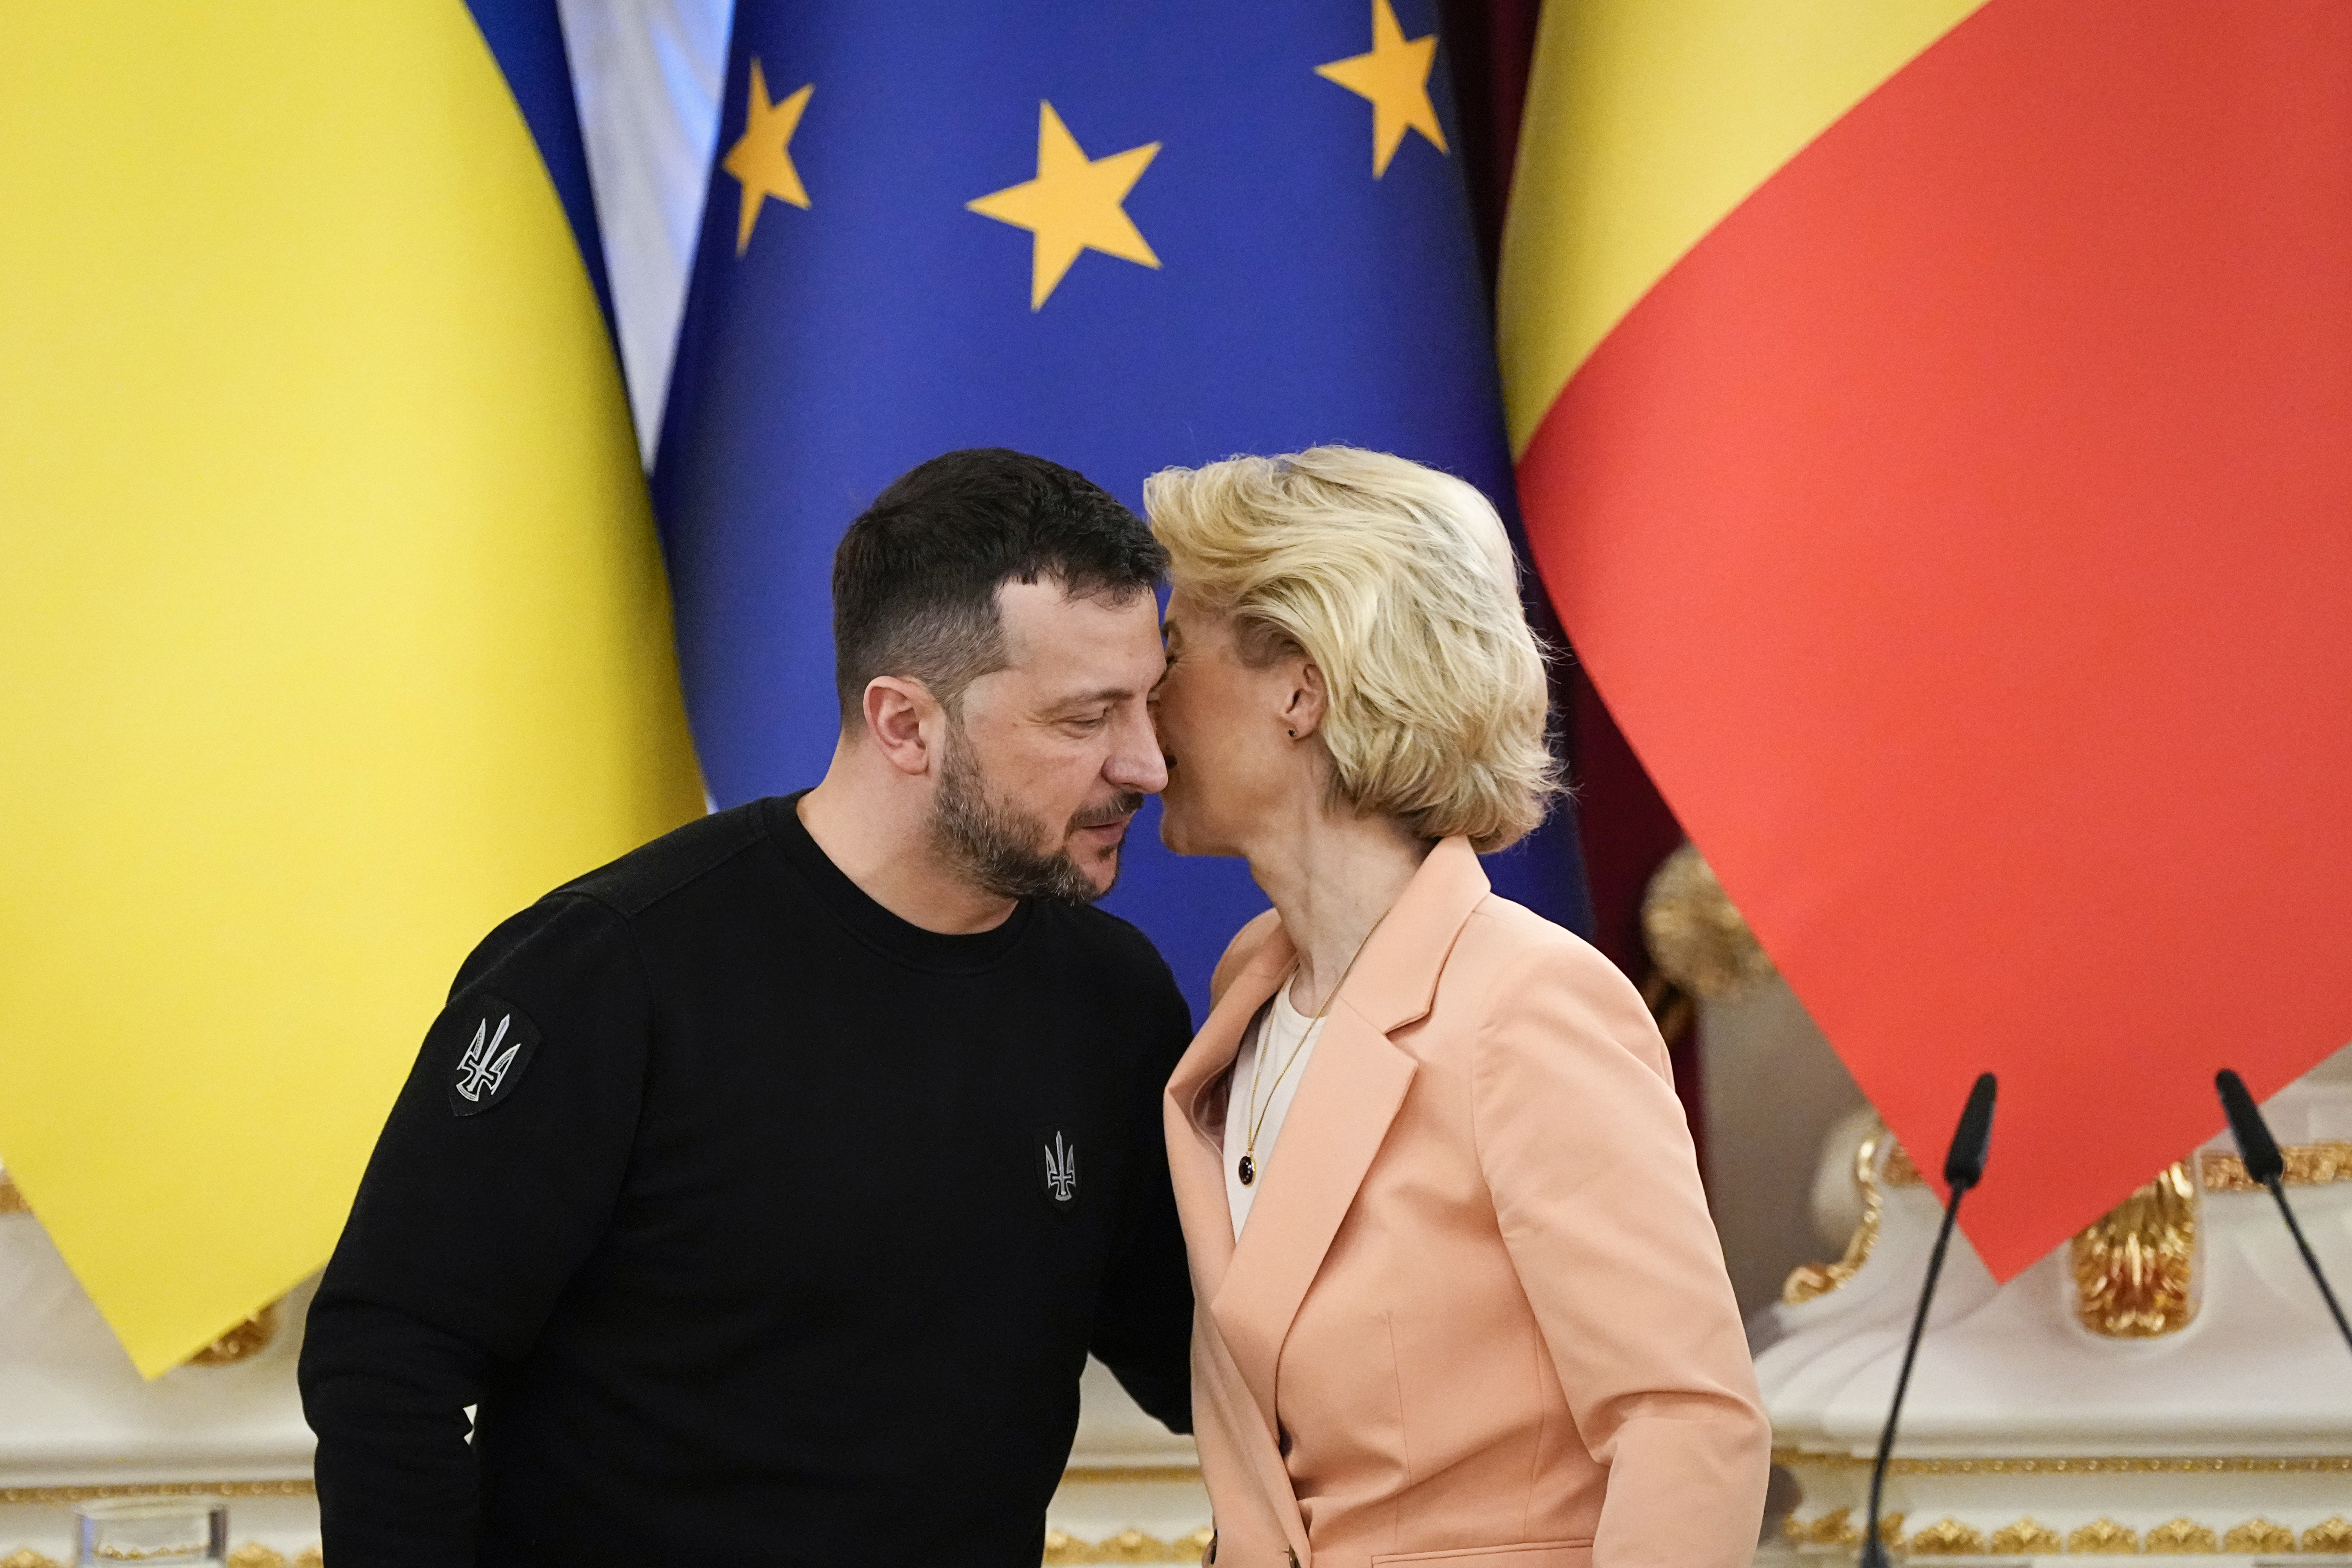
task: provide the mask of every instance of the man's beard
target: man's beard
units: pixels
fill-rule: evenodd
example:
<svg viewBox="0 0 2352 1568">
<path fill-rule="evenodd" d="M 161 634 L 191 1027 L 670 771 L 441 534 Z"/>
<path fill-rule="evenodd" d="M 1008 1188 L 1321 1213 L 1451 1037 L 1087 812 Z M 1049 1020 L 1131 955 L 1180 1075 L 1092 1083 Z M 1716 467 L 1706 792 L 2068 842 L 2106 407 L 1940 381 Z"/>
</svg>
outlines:
<svg viewBox="0 0 2352 1568">
<path fill-rule="evenodd" d="M 1081 904 L 1096 901 L 1110 890 L 1109 884 L 1099 888 L 1064 847 L 1048 853 L 1034 847 L 1048 837 L 1042 820 L 990 796 L 978 764 L 957 722 L 947 727 L 939 788 L 932 814 L 932 835 L 939 850 L 975 885 L 1000 897 Z M 1111 823 L 1131 816 L 1141 807 L 1142 795 L 1122 795 L 1108 805 L 1076 815 L 1069 830 Z M 1110 851 L 1115 884 L 1122 845 Z"/>
</svg>

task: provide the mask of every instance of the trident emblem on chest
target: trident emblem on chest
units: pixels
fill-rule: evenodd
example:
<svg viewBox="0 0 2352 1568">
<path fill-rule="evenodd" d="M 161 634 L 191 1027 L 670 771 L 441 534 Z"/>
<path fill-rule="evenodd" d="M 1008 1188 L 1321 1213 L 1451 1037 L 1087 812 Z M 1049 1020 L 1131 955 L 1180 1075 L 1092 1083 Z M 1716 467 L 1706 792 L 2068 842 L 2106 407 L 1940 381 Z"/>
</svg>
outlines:
<svg viewBox="0 0 2352 1568">
<path fill-rule="evenodd" d="M 1062 1134 L 1056 1131 L 1052 1146 L 1044 1148 L 1045 1182 L 1052 1195 L 1056 1202 L 1067 1203 L 1075 1196 L 1076 1148 L 1074 1143 L 1066 1146 Z"/>
</svg>

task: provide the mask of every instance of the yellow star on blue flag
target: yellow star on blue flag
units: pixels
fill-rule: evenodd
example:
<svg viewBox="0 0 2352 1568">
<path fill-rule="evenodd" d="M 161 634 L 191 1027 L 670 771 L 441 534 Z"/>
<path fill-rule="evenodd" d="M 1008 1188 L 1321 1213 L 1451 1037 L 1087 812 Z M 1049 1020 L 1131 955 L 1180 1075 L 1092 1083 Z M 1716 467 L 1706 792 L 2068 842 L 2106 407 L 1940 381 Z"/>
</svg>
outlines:
<svg viewBox="0 0 2352 1568">
<path fill-rule="evenodd" d="M 904 468 L 952 447 L 1007 445 L 1072 465 L 1136 505 L 1144 476 L 1161 467 L 1340 440 L 1395 452 L 1462 474 L 1514 514 L 1485 284 L 1457 161 L 1402 147 L 1415 134 L 1444 153 L 1451 95 L 1433 0 L 1202 0 L 1180 7 L 1104 6 L 1098 0 L 1046 0 L 1007 9 L 873 0 L 848 26 L 819 0 L 740 0 L 719 145 L 751 135 L 754 61 L 770 80 L 821 81 L 822 134 L 812 114 L 790 146 L 796 173 L 819 197 L 810 222 L 768 223 L 738 258 L 744 184 L 719 170 L 707 205 L 656 474 L 689 710 L 712 795 L 724 806 L 819 778 L 837 734 L 826 586 L 833 546 L 856 510 Z M 1239 863 L 1170 857 L 1146 816 L 1108 907 L 1144 927 L 1200 1009 L 1217 952 L 1262 900 Z M 1498 889 L 1569 925 L 1587 921 L 1570 818 L 1487 864 Z"/>
</svg>

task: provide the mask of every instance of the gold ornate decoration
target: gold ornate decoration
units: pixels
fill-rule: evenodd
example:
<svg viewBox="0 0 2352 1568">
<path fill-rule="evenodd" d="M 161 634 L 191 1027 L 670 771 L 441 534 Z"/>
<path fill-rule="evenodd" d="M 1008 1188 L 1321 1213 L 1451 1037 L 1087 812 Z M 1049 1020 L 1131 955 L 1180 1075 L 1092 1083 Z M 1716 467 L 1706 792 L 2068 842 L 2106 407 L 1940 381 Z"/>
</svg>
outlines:
<svg viewBox="0 0 2352 1568">
<path fill-rule="evenodd" d="M 2064 1456 L 2005 1458 L 1892 1458 L 1889 1473 L 1920 1475 L 2023 1474 L 2276 1474 L 2352 1473 L 2352 1455 L 2289 1457 L 2217 1457 L 2197 1456 L 2084 1457 Z M 1873 1456 L 1846 1453 L 1812 1453 L 1792 1448 L 1775 1448 L 1772 1461 L 1780 1465 L 1867 1470 L 1873 1465 Z"/>
<path fill-rule="evenodd" d="M 313 1480 L 304 1479 L 285 1480 L 79 1485 L 0 1488 L 0 1505 L 58 1505 L 102 1499 L 140 1496 L 189 1497 L 305 1497 L 316 1495 Z"/>
<path fill-rule="evenodd" d="M 1164 1465 L 1160 1466 L 1075 1466 L 1066 1468 L 1062 1478 L 1066 1483 L 1087 1484 L 1126 1483 L 1139 1484 L 1198 1483 L 1202 1478 L 1198 1465 Z"/>
<path fill-rule="evenodd" d="M 2335 1516 L 2305 1531 L 2301 1539 L 2301 1552 L 2307 1553 L 2352 1553 L 2352 1522 L 2341 1516 Z"/>
<path fill-rule="evenodd" d="M 1131 1528 L 1098 1542 L 1088 1542 L 1059 1530 L 1047 1531 L 1043 1562 L 1045 1568 L 1075 1568 L 1078 1565 L 1118 1563 L 1198 1563 L 1209 1546 L 1213 1531 L 1205 1527 L 1167 1542 Z"/>
<path fill-rule="evenodd" d="M 142 1562 L 167 1559 L 189 1559 L 202 1556 L 207 1550 L 207 1542 L 195 1542 L 145 1548 L 108 1544 L 96 1546 L 89 1554 L 102 1561 Z"/>
<path fill-rule="evenodd" d="M 1859 1545 L 1862 1538 L 1860 1523 L 1853 1519 L 1850 1509 L 1840 1507 L 1802 1523 L 1792 1515 L 1782 1521 L 1783 1536 L 1800 1546 L 1853 1547 Z M 1879 1534 L 1883 1542 L 1891 1549 L 1900 1544 L 1905 1515 L 1897 1511 L 1881 1520 Z"/>
<path fill-rule="evenodd" d="M 2072 1240 L 2071 1256 L 2078 1319 L 2095 1333 L 2112 1338 L 2154 1338 L 2179 1331 L 2193 1320 L 2196 1309 L 2192 1295 L 2194 1253 L 2200 1199 L 2186 1164 L 2175 1163 Z"/>
<path fill-rule="evenodd" d="M 1801 1304 L 1836 1290 L 1856 1275 L 1873 1252 L 1879 1234 L 1884 1205 L 1874 1171 L 1877 1152 L 1888 1135 L 1882 1131 L 1862 1141 L 1854 1153 L 1853 1176 L 1863 1196 L 1863 1213 L 1842 1258 L 1834 1263 L 1803 1265 L 1791 1271 L 1783 1285 L 1782 1301 L 1790 1305 Z"/>
<path fill-rule="evenodd" d="M 2059 1532 L 2026 1516 L 1995 1531 L 1990 1541 L 1990 1554 L 2025 1556 L 2063 1552 L 2063 1542 Z"/>
<path fill-rule="evenodd" d="M 2281 1152 L 2285 1167 L 2284 1181 L 2287 1185 L 2322 1185 L 2352 1180 L 2352 1142 L 2324 1142 L 2282 1147 Z M 2206 1192 L 2256 1192 L 2264 1190 L 2247 1176 L 2242 1158 L 2235 1154 L 2208 1151 L 2198 1156 L 2200 1182 Z M 1891 1149 L 1879 1180 L 1886 1187 L 1924 1186 L 1925 1179 L 1907 1152 L 1898 1143 Z"/>
<path fill-rule="evenodd" d="M 2174 1519 L 2149 1531 L 2141 1546 L 2145 1554 L 2200 1554 L 2218 1552 L 2221 1549 L 2220 1539 L 2214 1531 L 2184 1516 Z"/>
<path fill-rule="evenodd" d="M 1860 1545 L 1861 1532 L 1859 1525 L 1853 1521 L 1850 1508 L 1838 1507 L 1807 1521 L 1801 1521 L 1792 1513 L 1782 1521 L 1783 1535 L 1792 1542 L 1801 1546 L 1852 1547 Z"/>
<path fill-rule="evenodd" d="M 2066 1540 L 2066 1552 L 2071 1554 L 2137 1554 L 2141 1551 L 2137 1532 L 2104 1516 L 2071 1532 Z"/>
<path fill-rule="evenodd" d="M 2352 1142 L 2330 1141 L 2281 1148 L 2284 1163 L 2284 1183 L 2292 1185 L 2320 1185 L 2352 1180 Z M 2210 1192 L 2250 1192 L 2264 1190 L 2249 1177 L 2241 1156 L 2210 1150 L 2200 1157 L 2200 1173 L 2205 1189 Z"/>
<path fill-rule="evenodd" d="M 1913 1534 L 1902 1548 L 1911 1556 L 1982 1555 L 1986 1550 L 1986 1538 L 1980 1531 L 1948 1516 L 1936 1523 Z"/>
<path fill-rule="evenodd" d="M 0 1215 L 31 1212 L 29 1205 L 14 1181 L 4 1170 L 0 1170 Z M 0 1561 L 0 1568 L 6 1568 L 16 1561 L 15 1557 Z"/>
<path fill-rule="evenodd" d="M 279 1321 L 279 1301 L 272 1301 L 191 1356 L 186 1364 L 209 1367 L 231 1364 L 249 1359 L 267 1348 L 276 1336 Z"/>
<path fill-rule="evenodd" d="M 2232 1554 L 2250 1554 L 2266 1552 L 2293 1552 L 2296 1548 L 2296 1534 L 2292 1529 L 2258 1517 L 2230 1530 L 2222 1539 L 2222 1550 Z"/>
<path fill-rule="evenodd" d="M 232 1552 L 226 1559 L 227 1568 L 287 1568 L 287 1560 L 283 1554 L 257 1542 L 249 1542 Z M 21 1548 L 0 1559 L 0 1568 L 64 1568 L 63 1564 L 29 1548 Z M 314 1546 L 306 1549 L 293 1560 L 293 1568 L 324 1568 L 320 1548 Z M 120 1557 L 136 1555 L 117 1550 L 111 1552 L 101 1549 L 100 1555 Z M 2293 1538 L 2291 1531 L 2287 1536 L 2291 1548 Z"/>
<path fill-rule="evenodd" d="M 1777 970 L 1696 848 L 1686 843 L 1667 858 L 1652 879 L 1644 896 L 1642 915 L 1645 941 L 1657 971 L 1684 992 L 1703 998 L 1731 994 L 1773 976 Z"/>
</svg>

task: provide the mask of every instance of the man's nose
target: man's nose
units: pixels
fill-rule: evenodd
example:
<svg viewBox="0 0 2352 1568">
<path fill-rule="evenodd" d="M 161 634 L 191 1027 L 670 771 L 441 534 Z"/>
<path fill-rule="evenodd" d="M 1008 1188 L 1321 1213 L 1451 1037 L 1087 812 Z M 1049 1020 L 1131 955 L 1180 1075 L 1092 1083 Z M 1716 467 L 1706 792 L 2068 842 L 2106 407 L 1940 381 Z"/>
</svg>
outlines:
<svg viewBox="0 0 2352 1568">
<path fill-rule="evenodd" d="M 1156 795 L 1165 788 L 1168 777 L 1163 753 L 1145 704 L 1136 703 L 1126 709 L 1115 722 L 1112 751 L 1104 769 L 1105 779 L 1123 789 Z"/>
</svg>

